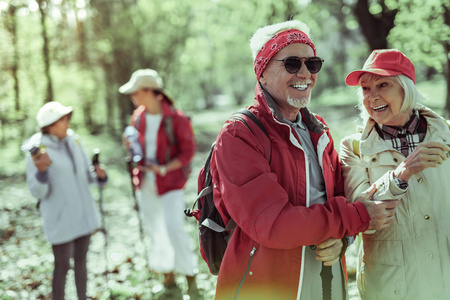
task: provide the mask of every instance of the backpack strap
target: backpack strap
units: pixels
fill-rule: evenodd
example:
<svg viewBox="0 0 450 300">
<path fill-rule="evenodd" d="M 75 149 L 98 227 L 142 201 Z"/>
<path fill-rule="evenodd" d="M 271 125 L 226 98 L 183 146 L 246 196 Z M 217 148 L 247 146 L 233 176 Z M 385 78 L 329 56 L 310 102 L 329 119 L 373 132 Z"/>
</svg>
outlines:
<svg viewBox="0 0 450 300">
<path fill-rule="evenodd" d="M 355 155 L 357 155 L 359 158 L 360 156 L 360 145 L 361 135 L 363 131 L 363 127 L 361 126 L 356 126 L 356 132 L 357 138 L 355 137 L 353 138 L 352 143 L 352 149 Z"/>
<path fill-rule="evenodd" d="M 197 197 L 193 205 L 191 210 L 187 209 L 183 212 L 189 217 L 194 216 L 194 209 L 195 205 L 199 202 L 201 198 L 213 193 L 211 173 L 210 172 L 210 163 L 212 154 L 215 146 L 215 142 L 211 145 L 211 149 L 205 163 L 204 169 L 205 179 L 205 187 L 199 192 Z M 270 140 L 269 136 L 266 131 L 264 127 L 257 117 L 248 109 L 240 109 L 231 116 L 231 118 L 236 119 L 240 121 L 254 134 L 250 127 L 249 127 L 247 123 L 242 117 L 238 116 L 239 114 L 247 116 L 250 119 L 261 129 Z M 236 228 L 236 224 L 234 220 L 230 218 L 230 219 L 226 226 L 224 227 L 218 224 L 212 220 L 207 218 L 200 224 L 216 232 L 225 232 L 234 230 Z"/>
<path fill-rule="evenodd" d="M 163 118 L 163 129 L 166 134 L 168 138 L 169 143 L 169 147 L 166 148 L 165 158 L 166 164 L 169 160 L 170 162 L 170 146 L 176 145 L 175 144 L 176 142 L 173 129 L 173 119 L 171 116 L 167 116 Z"/>
<path fill-rule="evenodd" d="M 358 156 L 359 158 L 360 156 L 360 141 L 359 139 L 355 139 L 353 140 L 352 141 L 352 146 L 354 154 Z"/>
<path fill-rule="evenodd" d="M 230 118 L 236 119 L 240 121 L 254 134 L 252 130 L 244 119 L 238 116 L 239 114 L 247 116 L 250 119 L 263 131 L 266 136 L 270 139 L 269 135 L 260 121 L 251 111 L 245 108 L 242 108 L 233 114 Z M 223 227 L 208 218 L 207 218 L 200 224 L 207 227 L 214 231 L 221 233 L 222 232 L 233 231 L 237 225 L 235 221 L 231 217 L 228 222 L 226 226 L 227 227 Z M 206 186 L 200 193 L 197 198 L 196 202 L 203 196 L 207 194 L 212 193 L 212 186 L 207 184 Z M 208 160 L 212 159 L 208 156 Z M 214 142 L 213 147 L 216 146 Z M 213 151 L 211 151 L 210 154 L 211 155 Z M 209 173 L 209 168 L 208 171 Z"/>
<path fill-rule="evenodd" d="M 212 155 L 216 142 L 214 142 L 211 146 L 209 154 L 206 160 L 203 168 L 204 180 L 204 186 L 205 186 L 198 194 L 196 199 L 193 204 L 191 209 L 188 209 L 184 210 L 185 215 L 189 217 L 191 217 L 195 215 L 195 207 L 199 202 L 201 198 L 213 193 L 212 182 L 212 177 L 210 171 L 210 164 L 212 156 Z"/>
<path fill-rule="evenodd" d="M 167 135 L 170 145 L 174 145 L 176 142 L 173 129 L 173 118 L 170 116 L 168 116 L 164 118 L 163 123 L 163 128 L 165 132 Z"/>
<path fill-rule="evenodd" d="M 234 113 L 232 117 L 241 121 L 249 128 L 249 130 L 253 132 L 244 119 L 241 118 L 236 116 L 238 114 L 242 114 L 246 116 L 254 122 L 265 134 L 269 139 L 269 136 L 264 127 L 260 121 L 250 110 L 243 108 Z"/>
<path fill-rule="evenodd" d="M 223 227 L 218 224 L 212 220 L 208 218 L 207 218 L 200 224 L 214 231 L 219 233 L 228 231 L 233 230 L 235 229 L 237 224 L 236 225 L 235 221 L 232 219 L 231 218 L 226 226 L 227 227 Z"/>
<path fill-rule="evenodd" d="M 271 140 L 268 134 L 260 120 L 249 110 L 245 108 L 242 108 L 234 113 L 230 118 L 235 119 L 241 121 L 256 137 L 256 135 L 247 123 L 244 118 L 243 118 L 238 115 L 244 115 L 254 122 L 264 133 L 269 140 L 269 153 L 267 157 L 266 157 L 269 161 L 270 163 L 271 155 L 271 147 L 270 140 Z"/>
</svg>

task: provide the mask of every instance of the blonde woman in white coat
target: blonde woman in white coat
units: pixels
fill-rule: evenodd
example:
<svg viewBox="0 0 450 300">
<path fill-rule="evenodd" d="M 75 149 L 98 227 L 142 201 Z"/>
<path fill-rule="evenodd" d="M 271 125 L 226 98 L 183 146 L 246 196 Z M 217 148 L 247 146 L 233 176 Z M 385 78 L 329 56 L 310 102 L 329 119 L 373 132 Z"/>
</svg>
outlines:
<svg viewBox="0 0 450 300">
<path fill-rule="evenodd" d="M 403 202 L 393 211 L 387 211 L 393 218 L 391 225 L 385 229 L 362 233 L 363 242 L 360 251 L 357 280 L 359 290 L 362 299 L 450 299 L 450 182 L 448 178 L 450 174 L 449 148 L 450 138 L 450 130 L 445 120 L 427 107 L 418 104 L 420 96 L 415 86 L 415 75 L 414 66 L 404 54 L 394 49 L 374 50 L 361 70 L 351 72 L 346 80 L 347 85 L 360 87 L 361 103 L 360 107 L 364 121 L 362 132 L 342 139 L 340 152 L 345 180 L 345 195 L 351 201 L 370 185 L 375 184 L 378 189 L 372 200 L 387 201 L 400 198 Z"/>
<path fill-rule="evenodd" d="M 67 272 L 70 267 L 70 259 L 73 253 L 75 277 L 78 299 L 86 299 L 87 272 L 86 259 L 91 234 L 100 227 L 100 223 L 93 198 L 90 192 L 89 184 L 98 181 L 100 185 L 105 183 L 107 178 L 105 170 L 96 165 L 94 172 L 90 168 L 90 162 L 77 136 L 69 127 L 69 123 L 72 112 L 72 107 L 66 107 L 57 102 L 49 102 L 40 109 L 36 118 L 41 131 L 30 138 L 29 144 L 40 145 L 40 149 L 46 149 L 35 155 L 27 155 L 26 159 L 27 167 L 27 181 L 29 189 L 32 195 L 39 199 L 44 232 L 47 239 L 52 245 L 55 262 L 52 285 L 52 293 L 53 299 L 64 299 L 64 292 Z"/>
</svg>

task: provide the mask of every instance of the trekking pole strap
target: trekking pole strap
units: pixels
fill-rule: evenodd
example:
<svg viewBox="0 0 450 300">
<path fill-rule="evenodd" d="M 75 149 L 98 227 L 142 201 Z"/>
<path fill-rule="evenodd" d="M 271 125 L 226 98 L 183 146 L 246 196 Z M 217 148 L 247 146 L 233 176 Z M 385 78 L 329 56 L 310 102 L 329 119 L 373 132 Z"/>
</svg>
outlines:
<svg viewBox="0 0 450 300">
<path fill-rule="evenodd" d="M 242 114 L 246 116 L 252 120 L 265 134 L 268 138 L 269 136 L 264 127 L 260 121 L 250 110 L 244 108 L 239 110 L 234 114 Z M 247 123 L 246 125 L 248 126 Z"/>
</svg>

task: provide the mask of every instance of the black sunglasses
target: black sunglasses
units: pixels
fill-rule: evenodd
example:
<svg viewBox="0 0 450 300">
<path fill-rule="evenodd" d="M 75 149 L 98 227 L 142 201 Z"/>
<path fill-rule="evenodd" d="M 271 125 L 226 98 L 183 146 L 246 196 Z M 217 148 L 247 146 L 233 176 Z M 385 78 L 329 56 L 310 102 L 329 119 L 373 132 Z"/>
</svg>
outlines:
<svg viewBox="0 0 450 300">
<path fill-rule="evenodd" d="M 302 65 L 303 60 L 308 70 L 311 74 L 315 74 L 319 72 L 321 70 L 322 64 L 324 61 L 322 58 L 318 57 L 303 57 L 292 56 L 282 59 L 273 59 L 279 61 L 283 61 L 284 63 L 285 68 L 288 73 L 295 74 L 299 71 Z"/>
</svg>

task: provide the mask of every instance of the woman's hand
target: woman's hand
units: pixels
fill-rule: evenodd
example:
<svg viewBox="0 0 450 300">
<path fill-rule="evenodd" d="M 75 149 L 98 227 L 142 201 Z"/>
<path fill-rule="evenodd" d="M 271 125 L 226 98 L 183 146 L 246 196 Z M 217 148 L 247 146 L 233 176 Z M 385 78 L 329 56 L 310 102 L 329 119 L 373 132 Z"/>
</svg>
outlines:
<svg viewBox="0 0 450 300">
<path fill-rule="evenodd" d="M 103 168 L 99 165 L 95 165 L 94 168 L 95 168 L 94 170 L 95 174 L 96 172 L 97 178 L 101 180 L 106 178 L 107 176 L 107 174 L 104 168 Z"/>
<path fill-rule="evenodd" d="M 47 169 L 52 163 L 52 162 L 47 152 L 44 152 L 32 157 L 33 162 L 39 172 L 45 172 Z"/>
<path fill-rule="evenodd" d="M 136 166 L 140 171 L 147 172 L 152 172 L 161 176 L 166 176 L 167 172 L 176 170 L 182 167 L 183 165 L 179 159 L 175 158 L 163 165 L 162 164 L 158 164 L 156 160 L 152 160 L 156 163 L 154 163 L 147 161 L 144 166 L 140 165 Z"/>
<path fill-rule="evenodd" d="M 394 219 L 396 208 L 401 202 L 400 200 L 393 200 L 373 201 L 372 198 L 377 189 L 376 188 L 375 184 L 373 184 L 356 199 L 356 201 L 360 201 L 365 207 L 370 217 L 370 221 L 368 230 L 372 231 L 375 230 L 379 230 L 388 228 Z"/>
<path fill-rule="evenodd" d="M 154 164 L 149 162 L 148 162 L 144 164 L 146 165 L 138 165 L 137 167 L 140 171 L 147 172 L 152 172 L 156 174 L 160 174 L 161 172 L 161 165 Z"/>
<path fill-rule="evenodd" d="M 125 135 L 123 135 L 122 138 L 122 142 L 124 147 L 126 151 L 129 151 L 131 143 L 130 140 L 129 142 Z"/>
<path fill-rule="evenodd" d="M 411 152 L 408 156 L 394 171 L 394 176 L 407 182 L 413 175 L 418 173 L 428 168 L 432 167 L 436 167 L 443 163 L 447 158 L 447 153 L 450 149 L 447 145 L 437 142 L 429 142 L 425 143 L 420 143 L 413 152 Z"/>
</svg>

